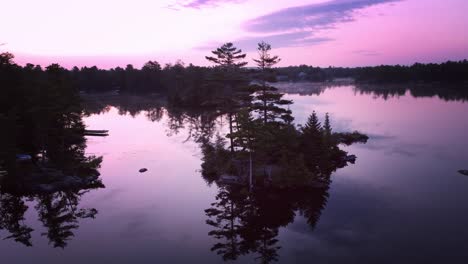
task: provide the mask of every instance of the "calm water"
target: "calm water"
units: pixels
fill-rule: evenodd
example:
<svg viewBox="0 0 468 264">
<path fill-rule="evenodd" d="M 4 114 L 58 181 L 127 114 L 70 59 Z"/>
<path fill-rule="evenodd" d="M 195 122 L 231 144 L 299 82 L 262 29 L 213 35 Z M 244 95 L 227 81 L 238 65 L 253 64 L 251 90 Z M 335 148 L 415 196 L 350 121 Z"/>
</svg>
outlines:
<svg viewBox="0 0 468 264">
<path fill-rule="evenodd" d="M 409 263 L 466 263 L 468 254 L 468 177 L 457 173 L 461 169 L 468 169 L 468 103 L 461 100 L 446 101 L 436 97 L 415 97 L 404 90 L 397 96 L 380 96 L 375 93 L 363 93 L 350 86 L 319 89 L 295 86 L 286 96 L 295 102 L 291 107 L 297 123 L 304 123 L 308 115 L 315 109 L 322 118 L 326 112 L 330 113 L 334 131 L 359 131 L 370 135 L 370 142 L 343 148 L 358 157 L 356 164 L 340 169 L 333 174 L 328 199 L 313 230 L 299 213 L 293 221 L 278 231 L 279 263 L 358 263 Z M 104 159 L 100 170 L 105 187 L 82 195 L 80 207 L 98 209 L 97 218 L 80 220 L 72 238 L 64 249 L 53 247 L 42 233 L 46 230 L 38 220 L 34 201 L 28 203 L 25 223 L 34 228 L 32 242 L 34 247 L 27 247 L 10 239 L 0 240 L 0 250 L 3 260 L 11 263 L 110 263 L 222 263 L 222 258 L 210 250 L 217 241 L 207 233 L 213 229 L 206 222 L 205 210 L 214 202 L 218 189 L 217 185 L 208 186 L 200 174 L 201 155 L 198 144 L 191 140 L 188 124 L 173 124 L 165 110 L 129 114 L 121 108 L 109 107 L 107 112 L 91 115 L 84 120 L 91 129 L 110 129 L 110 136 L 104 138 L 94 137 L 88 140 L 87 154 L 103 155 Z M 238 258 L 239 263 L 255 263 L 254 254 Z M 217 127 L 222 134 L 225 121 L 218 119 Z M 147 168 L 148 172 L 140 174 L 139 168 Z M 9 235 L 3 230 L 0 234 L 2 238 Z M 176 125 L 180 127 L 177 132 L 173 129 Z"/>
</svg>

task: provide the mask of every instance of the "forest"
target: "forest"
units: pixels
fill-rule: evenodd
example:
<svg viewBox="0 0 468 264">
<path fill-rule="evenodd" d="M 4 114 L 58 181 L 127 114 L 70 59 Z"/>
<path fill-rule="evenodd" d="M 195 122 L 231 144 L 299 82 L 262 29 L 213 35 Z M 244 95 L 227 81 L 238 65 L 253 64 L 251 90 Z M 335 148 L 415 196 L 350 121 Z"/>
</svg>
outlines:
<svg viewBox="0 0 468 264">
<path fill-rule="evenodd" d="M 163 65 L 154 60 L 146 62 L 140 70 L 129 63 L 125 68 L 99 69 L 97 66 L 67 69 L 54 64 L 44 68 L 39 65 L 28 64 L 21 66 L 14 63 L 14 55 L 3 51 L 0 55 L 0 75 L 2 106 L 5 110 L 20 99 L 20 93 L 34 94 L 34 91 L 27 91 L 40 83 L 44 84 L 49 67 L 58 67 L 67 80 L 70 87 L 83 93 L 94 93 L 111 92 L 123 94 L 157 94 L 167 97 L 172 104 L 190 106 L 207 106 L 219 104 L 217 99 L 223 91 L 217 87 L 216 79 L 222 78 L 219 67 L 187 65 L 181 61 Z M 265 78 L 270 83 L 285 81 L 331 82 L 335 80 L 346 79 L 352 80 L 359 84 L 390 84 L 407 83 L 446 84 L 450 86 L 451 90 L 466 91 L 468 79 L 468 60 L 454 62 L 450 61 L 439 64 L 423 64 L 417 63 L 410 66 L 395 65 L 395 66 L 386 65 L 371 67 L 361 67 L 353 68 L 333 67 L 323 68 L 304 65 L 297 66 L 281 67 L 274 66 L 274 71 L 269 72 Z M 248 82 L 257 81 L 260 73 L 258 68 L 242 66 L 242 79 L 237 82 Z"/>
<path fill-rule="evenodd" d="M 191 138 L 200 145 L 202 156 L 202 175 L 208 184 L 216 183 L 219 187 L 220 202 L 207 210 L 208 224 L 217 229 L 209 234 L 221 238 L 226 234 L 243 237 L 246 243 L 241 250 L 225 248 L 221 242 L 212 248 L 225 259 L 234 259 L 249 252 L 258 252 L 266 262 L 276 259 L 274 240 L 279 226 L 262 227 L 257 233 L 245 234 L 236 229 L 226 232 L 222 224 L 226 215 L 235 215 L 221 210 L 225 203 L 239 203 L 235 207 L 251 208 L 243 221 L 248 225 L 257 223 L 254 207 L 267 209 L 261 200 L 272 198 L 290 202 L 284 209 L 290 216 L 296 210 L 304 211 L 312 225 L 316 222 L 323 205 L 332 172 L 355 161 L 356 157 L 340 149 L 339 145 L 367 141 L 368 137 L 358 132 L 348 133 L 333 132 L 330 118 L 327 113 L 323 126 L 314 111 L 305 125 L 296 125 L 290 108 L 292 101 L 284 99 L 282 93 L 269 83 L 281 58 L 271 55 L 271 46 L 261 41 L 258 45 L 258 58 L 254 59 L 257 69 L 246 69 L 246 54 L 229 42 L 212 51 L 212 55 L 205 57 L 214 67 L 205 68 L 179 63 L 161 68 L 157 62 L 147 63 L 141 71 L 129 67 L 123 72 L 97 70 L 102 74 L 108 74 L 110 83 L 118 76 L 129 83 L 141 83 L 140 89 L 160 95 L 166 93 L 165 109 L 153 102 L 138 101 L 137 107 L 121 105 L 121 111 L 146 111 L 150 120 L 158 122 L 166 111 L 169 118 L 169 128 L 174 134 L 182 127 L 188 125 Z M 85 155 L 86 133 L 83 117 L 91 113 L 106 111 L 109 103 L 96 104 L 89 98 L 94 96 L 80 92 L 80 81 L 87 70 L 69 71 L 54 63 L 44 69 L 35 65 L 18 66 L 13 61 L 13 54 L 2 53 L 0 68 L 1 95 L 0 118 L 1 126 L 0 167 L 2 174 L 0 181 L 0 204 L 3 211 L 0 220 L 0 229 L 5 229 L 11 234 L 8 238 L 28 246 L 32 246 L 31 235 L 33 229 L 22 223 L 28 205 L 24 202 L 26 197 L 37 202 L 38 217 L 47 229 L 46 235 L 54 247 L 65 247 L 79 225 L 79 219 L 95 217 L 98 212 L 95 208 L 83 209 L 78 207 L 81 195 L 93 189 L 105 188 L 98 171 L 103 157 Z M 214 123 L 218 117 L 227 119 L 227 135 L 215 134 Z M 247 194 L 249 198 L 241 202 L 234 199 Z M 312 210 L 305 204 L 318 199 Z M 309 192 L 314 195 L 293 195 Z M 156 88 L 146 90 L 149 84 Z M 264 247 L 269 239 L 271 246 Z M 288 216 L 285 223 L 292 221 Z M 125 93 L 114 96 L 124 97 Z"/>
<path fill-rule="evenodd" d="M 280 79 L 294 81 L 303 81 L 324 82 L 342 78 L 352 78 L 358 83 L 375 83 L 380 84 L 403 83 L 437 83 L 460 84 L 465 84 L 468 80 L 468 60 L 461 61 L 449 61 L 438 64 L 433 63 L 427 64 L 416 63 L 410 66 L 400 65 L 383 65 L 371 67 L 358 67 L 352 68 L 334 67 L 322 68 L 304 65 L 279 68 L 277 70 Z"/>
</svg>

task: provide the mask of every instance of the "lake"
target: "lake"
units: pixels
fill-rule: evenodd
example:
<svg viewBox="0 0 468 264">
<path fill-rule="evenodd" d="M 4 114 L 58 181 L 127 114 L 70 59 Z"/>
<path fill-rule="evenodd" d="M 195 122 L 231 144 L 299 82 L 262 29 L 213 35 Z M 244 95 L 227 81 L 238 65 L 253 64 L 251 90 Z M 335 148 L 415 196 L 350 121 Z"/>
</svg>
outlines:
<svg viewBox="0 0 468 264">
<path fill-rule="evenodd" d="M 369 135 L 368 143 L 341 147 L 357 157 L 356 163 L 337 170 L 332 174 L 330 185 L 316 209 L 313 223 L 302 214 L 295 212 L 291 220 L 283 221 L 272 239 L 277 240 L 274 250 L 279 263 L 465 263 L 468 256 L 468 177 L 457 172 L 462 169 L 468 169 L 468 100 L 462 97 L 431 94 L 421 95 L 402 86 L 390 91 L 385 88 L 366 89 L 353 86 L 316 86 L 309 84 L 282 84 L 280 89 L 287 92 L 286 98 L 295 101 L 290 107 L 297 125 L 304 123 L 314 109 L 322 121 L 325 113 L 329 113 L 334 131 L 358 131 Z M 86 154 L 104 156 L 100 172 L 104 187 L 80 195 L 79 207 L 97 209 L 95 216 L 81 219 L 68 229 L 74 234 L 67 237 L 66 246 L 54 248 L 38 215 L 37 201 L 28 201 L 23 223 L 32 228 L 32 247 L 28 247 L 11 239 L 0 240 L 0 251 L 4 260 L 11 263 L 222 263 L 224 257 L 211 250 L 220 240 L 209 234 L 214 228 L 206 222 L 209 218 L 205 211 L 215 203 L 219 190 L 217 183 L 209 184 L 201 175 L 202 156 L 199 143 L 195 141 L 197 131 L 202 130 L 205 116 L 192 116 L 162 107 L 138 104 L 138 97 L 130 101 L 120 101 L 98 111 L 90 111 L 84 122 L 90 129 L 109 129 L 109 137 L 88 137 Z M 259 251 L 236 256 L 237 263 L 258 263 Z M 226 133 L 226 117 L 216 117 L 211 133 Z M 271 214 L 269 218 L 283 218 L 279 209 L 277 214 Z M 0 230 L 1 239 L 10 236 L 5 230 Z M 147 168 L 148 172 L 140 173 L 140 168 Z"/>
</svg>

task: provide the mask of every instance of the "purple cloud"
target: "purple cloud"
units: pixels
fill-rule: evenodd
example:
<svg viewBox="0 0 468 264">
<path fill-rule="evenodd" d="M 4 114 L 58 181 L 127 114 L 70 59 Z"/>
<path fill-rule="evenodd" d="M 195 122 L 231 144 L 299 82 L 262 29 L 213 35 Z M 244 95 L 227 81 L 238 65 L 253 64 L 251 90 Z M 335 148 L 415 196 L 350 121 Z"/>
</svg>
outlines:
<svg viewBox="0 0 468 264">
<path fill-rule="evenodd" d="M 254 19 L 246 22 L 244 26 L 248 31 L 261 33 L 272 32 L 276 32 L 296 30 L 302 30 L 309 31 L 326 28 L 332 28 L 336 23 L 351 21 L 353 20 L 353 12 L 357 10 L 379 4 L 401 1 L 403 0 L 333 0 L 328 2 L 288 8 L 266 15 Z"/>
<path fill-rule="evenodd" d="M 310 34 L 307 32 L 298 32 L 294 33 L 279 34 L 259 37 L 250 37 L 238 39 L 234 41 L 235 45 L 240 48 L 244 51 L 255 51 L 259 42 L 264 41 L 271 44 L 276 48 L 281 47 L 291 47 L 309 45 L 314 45 L 326 42 L 332 41 L 334 40 L 330 38 L 316 37 L 310 37 Z M 197 47 L 197 49 L 202 50 L 210 50 L 223 44 L 224 43 L 218 42 L 214 42 L 210 43 L 207 43 L 201 46 Z"/>
<path fill-rule="evenodd" d="M 203 7 L 212 7 L 228 3 L 235 3 L 244 1 L 246 0 L 193 0 L 189 1 L 179 1 L 173 5 L 170 6 L 171 9 L 179 10 L 177 9 L 181 8 L 188 8 L 199 9 Z M 184 3 L 179 3 L 182 2 Z"/>
<path fill-rule="evenodd" d="M 246 22 L 243 27 L 250 32 L 270 35 L 270 36 L 262 38 L 276 47 L 299 46 L 303 46 L 322 43 L 323 42 L 332 41 L 333 39 L 317 36 L 316 32 L 321 29 L 333 28 L 337 23 L 353 21 L 353 15 L 354 11 L 379 4 L 402 1 L 404 0 L 333 0 L 323 3 L 302 6 L 286 8 L 270 14 L 264 15 Z M 362 55 L 374 56 L 379 54 L 368 52 Z M 241 42 L 248 42 L 248 40 L 241 40 Z M 263 37 L 256 37 L 257 40 Z"/>
</svg>

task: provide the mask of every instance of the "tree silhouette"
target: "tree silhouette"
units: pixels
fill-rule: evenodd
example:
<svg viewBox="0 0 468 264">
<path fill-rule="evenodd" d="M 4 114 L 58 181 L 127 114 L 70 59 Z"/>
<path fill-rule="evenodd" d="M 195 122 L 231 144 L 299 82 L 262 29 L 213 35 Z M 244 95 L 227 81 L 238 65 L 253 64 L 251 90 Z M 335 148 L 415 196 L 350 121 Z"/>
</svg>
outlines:
<svg viewBox="0 0 468 264">
<path fill-rule="evenodd" d="M 245 198 L 244 193 L 240 192 L 234 188 L 226 187 L 221 187 L 216 197 L 216 202 L 212 203 L 212 207 L 205 210 L 206 215 L 210 218 L 205 222 L 209 225 L 214 227 L 215 229 L 209 232 L 208 235 L 213 237 L 220 241 L 211 248 L 211 251 L 215 251 L 218 255 L 222 255 L 223 260 L 236 260 L 241 255 L 240 228 L 239 223 L 241 214 L 243 213 L 244 208 L 243 199 Z"/>
<path fill-rule="evenodd" d="M 263 117 L 264 125 L 269 121 L 274 121 L 279 118 L 282 118 L 285 122 L 290 123 L 293 119 L 289 110 L 283 108 L 284 106 L 292 104 L 292 101 L 282 99 L 283 94 L 277 92 L 278 89 L 272 86 L 267 84 L 272 67 L 281 61 L 279 57 L 270 55 L 271 48 L 270 44 L 261 41 L 258 45 L 258 52 L 259 58 L 254 60 L 260 71 L 261 86 L 252 86 L 254 91 L 258 93 L 254 98 L 255 102 L 253 108 L 259 112 Z"/>
<path fill-rule="evenodd" d="M 250 97 L 246 96 L 245 92 L 240 89 L 246 82 L 245 76 L 241 76 L 240 69 L 248 63 L 242 60 L 246 57 L 246 54 L 236 47 L 231 43 L 226 43 L 212 52 L 216 57 L 206 56 L 207 60 L 216 64 L 221 71 L 216 73 L 212 76 L 208 85 L 220 86 L 223 91 L 222 101 L 223 109 L 228 114 L 229 128 L 229 135 L 234 133 L 235 112 L 236 108 L 243 105 L 246 100 L 250 101 Z M 231 153 L 234 153 L 235 147 L 233 138 L 229 136 L 230 140 L 230 145 Z"/>
<path fill-rule="evenodd" d="M 21 197 L 16 196 L 11 194 L 0 194 L 0 229 L 6 229 L 11 235 L 3 239 L 13 239 L 17 242 L 29 247 L 32 246 L 31 237 L 32 239 L 31 232 L 34 230 L 23 223 L 24 219 L 25 221 L 24 215 L 28 208 L 25 204 Z"/>
<path fill-rule="evenodd" d="M 205 58 L 209 61 L 214 63 L 219 66 L 226 68 L 240 68 L 248 64 L 242 60 L 246 58 L 246 54 L 241 52 L 243 51 L 235 47 L 233 43 L 228 42 L 224 44 L 220 47 L 211 52 L 216 56 L 206 56 Z"/>
<path fill-rule="evenodd" d="M 80 200 L 80 194 L 73 192 L 61 192 L 61 191 L 53 194 L 41 195 L 38 200 L 38 204 L 36 205 L 36 209 L 39 215 L 39 219 L 47 229 L 48 232 L 41 234 L 47 236 L 50 242 L 55 247 L 63 248 L 67 246 L 68 242 L 74 235 L 74 230 L 79 227 L 78 222 L 78 218 L 95 218 L 95 215 L 98 213 L 96 209 L 78 209 L 78 205 Z"/>
</svg>

